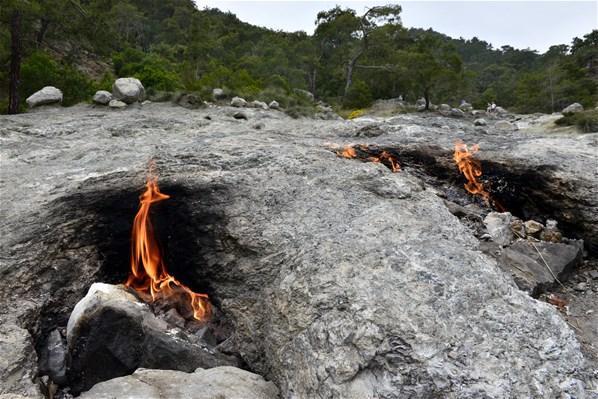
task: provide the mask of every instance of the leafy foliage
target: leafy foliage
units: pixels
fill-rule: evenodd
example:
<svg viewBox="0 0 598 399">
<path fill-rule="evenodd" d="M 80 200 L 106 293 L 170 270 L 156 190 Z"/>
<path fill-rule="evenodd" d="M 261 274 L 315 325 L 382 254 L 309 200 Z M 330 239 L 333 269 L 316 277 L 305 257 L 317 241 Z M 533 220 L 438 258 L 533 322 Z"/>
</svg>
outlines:
<svg viewBox="0 0 598 399">
<path fill-rule="evenodd" d="M 583 132 L 587 133 L 594 132 L 598 132 L 598 110 L 590 110 L 566 115 L 555 122 L 557 125 L 566 126 L 576 126 Z"/>
<path fill-rule="evenodd" d="M 553 46 L 545 54 L 504 46 L 497 49 L 481 39 L 454 39 L 431 30 L 407 29 L 401 25 L 401 7 L 397 5 L 374 6 L 361 14 L 350 8 L 335 7 L 317 14 L 315 34 L 278 32 L 243 23 L 235 15 L 214 9 L 197 9 L 192 0 L 30 0 L 26 1 L 6 0 L 0 10 L 0 102 L 7 97 L 10 36 L 7 23 L 12 9 L 18 9 L 24 14 L 23 41 L 25 47 L 21 93 L 26 96 L 48 84 L 62 88 L 67 104 L 86 99 L 93 88 L 110 89 L 113 77 L 132 76 L 139 78 L 150 92 L 162 93 L 180 91 L 196 92 L 209 99 L 212 88 L 221 87 L 229 94 L 267 101 L 274 99 L 297 115 L 313 112 L 313 105 L 292 89 L 297 88 L 310 91 L 319 99 L 348 108 L 364 108 L 374 100 L 401 96 L 411 102 L 423 96 L 430 102 L 458 104 L 463 98 L 480 109 L 492 100 L 505 107 L 524 112 L 554 112 L 575 101 L 591 108 L 598 99 L 598 29 L 568 45 Z"/>
</svg>

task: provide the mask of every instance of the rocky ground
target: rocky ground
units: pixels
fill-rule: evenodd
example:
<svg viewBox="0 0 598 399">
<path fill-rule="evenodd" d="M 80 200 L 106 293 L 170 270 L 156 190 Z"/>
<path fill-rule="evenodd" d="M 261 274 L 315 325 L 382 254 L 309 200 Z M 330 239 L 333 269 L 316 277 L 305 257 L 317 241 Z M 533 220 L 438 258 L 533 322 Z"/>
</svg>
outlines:
<svg viewBox="0 0 598 399">
<path fill-rule="evenodd" d="M 64 334 L 69 314 L 93 282 L 121 283 L 127 275 L 129 234 L 150 158 L 157 163 L 162 191 L 173 197 L 156 208 L 155 216 L 172 274 L 196 290 L 208 292 L 215 305 L 235 328 L 226 350 L 242 359 L 243 367 L 274 383 L 283 398 L 516 397 L 591 397 L 597 393 L 595 348 L 597 288 L 595 262 L 598 213 L 598 135 L 551 129 L 551 116 L 506 116 L 475 127 L 474 117 L 456 118 L 424 113 L 387 117 L 364 117 L 353 121 L 293 120 L 279 111 L 212 107 L 192 111 L 162 103 L 117 110 L 87 106 L 49 109 L 0 119 L 2 203 L 0 221 L 2 238 L 1 279 L 0 394 L 39 395 L 37 360 L 53 330 Z M 446 201 L 465 195 L 451 156 L 455 139 L 478 144 L 484 164 L 507 188 L 504 197 L 520 216 L 558 220 L 564 235 L 586 240 L 586 264 L 561 288 L 549 287 L 568 301 L 566 309 L 531 297 L 488 255 L 473 229 L 450 211 Z M 340 158 L 330 149 L 358 142 L 393 149 L 402 164 L 402 171 L 394 174 L 382 164 Z M 100 397 L 115 385 L 107 382 L 95 386 L 86 397 Z M 148 372 L 141 370 L 126 381 L 134 385 Z M 259 389 L 274 390 L 255 375 Z M 203 378 L 198 370 L 188 378 Z M 164 376 L 149 373 L 157 382 Z"/>
</svg>

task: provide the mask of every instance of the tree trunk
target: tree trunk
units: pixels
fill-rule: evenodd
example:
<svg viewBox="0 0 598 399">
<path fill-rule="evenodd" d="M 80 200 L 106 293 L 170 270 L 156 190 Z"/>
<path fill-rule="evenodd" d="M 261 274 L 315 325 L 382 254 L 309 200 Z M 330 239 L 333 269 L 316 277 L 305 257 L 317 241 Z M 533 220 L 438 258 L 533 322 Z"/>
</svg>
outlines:
<svg viewBox="0 0 598 399">
<path fill-rule="evenodd" d="M 10 24 L 11 26 L 11 56 L 9 76 L 9 93 L 8 114 L 14 114 L 18 113 L 19 107 L 19 96 L 18 91 L 20 83 L 20 71 L 22 54 L 21 37 L 21 21 L 22 17 L 19 9 L 12 12 Z"/>
<path fill-rule="evenodd" d="M 425 110 L 429 110 L 430 101 L 429 96 L 429 90 L 427 87 L 424 91 L 425 106 Z"/>
<path fill-rule="evenodd" d="M 346 72 L 346 82 L 344 90 L 343 99 L 347 96 L 349 90 L 352 84 L 352 78 L 355 67 L 358 60 L 361 56 L 365 50 L 361 49 L 359 53 L 348 62 Z"/>
<path fill-rule="evenodd" d="M 45 37 L 45 35 L 49 27 L 50 21 L 49 19 L 45 18 L 41 18 L 40 23 L 40 28 L 36 36 L 36 44 L 38 48 L 41 47 L 42 44 Z"/>
</svg>

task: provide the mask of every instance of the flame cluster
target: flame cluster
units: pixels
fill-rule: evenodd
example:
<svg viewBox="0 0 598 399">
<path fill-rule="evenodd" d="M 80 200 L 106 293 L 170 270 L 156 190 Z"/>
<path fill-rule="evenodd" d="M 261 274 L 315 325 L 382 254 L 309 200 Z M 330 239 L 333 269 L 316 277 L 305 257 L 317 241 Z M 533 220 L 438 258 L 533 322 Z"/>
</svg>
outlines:
<svg viewBox="0 0 598 399">
<path fill-rule="evenodd" d="M 351 159 L 356 158 L 375 163 L 381 163 L 390 168 L 392 172 L 399 172 L 401 169 L 397 158 L 387 151 L 385 150 L 380 151 L 369 147 L 365 145 L 348 145 L 340 149 L 335 151 L 338 156 Z"/>
<path fill-rule="evenodd" d="M 207 294 L 197 294 L 169 274 L 161 256 L 160 250 L 154 234 L 154 229 L 150 217 L 149 212 L 152 205 L 171 197 L 160 192 L 157 182 L 157 178 L 150 176 L 147 181 L 145 190 L 140 197 L 140 205 L 133 224 L 131 247 L 131 257 L 130 261 L 131 271 L 125 285 L 134 289 L 145 297 L 150 297 L 152 302 L 161 299 L 171 299 L 177 296 L 186 297 L 193 312 L 193 317 L 198 320 L 203 320 L 209 317 L 211 309 Z"/>
</svg>

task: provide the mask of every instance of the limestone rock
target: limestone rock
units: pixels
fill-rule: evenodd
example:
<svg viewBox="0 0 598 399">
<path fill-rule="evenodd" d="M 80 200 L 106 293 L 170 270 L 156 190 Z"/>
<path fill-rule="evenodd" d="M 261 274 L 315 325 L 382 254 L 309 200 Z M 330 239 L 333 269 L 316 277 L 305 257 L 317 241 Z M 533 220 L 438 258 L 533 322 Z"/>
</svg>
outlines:
<svg viewBox="0 0 598 399">
<path fill-rule="evenodd" d="M 519 239 L 509 247 L 504 249 L 499 260 L 499 264 L 512 275 L 519 288 L 531 294 L 536 295 L 546 288 L 556 283 L 555 276 L 564 281 L 568 273 L 582 261 L 583 241 L 573 241 L 569 243 L 535 242 Z"/>
<path fill-rule="evenodd" d="M 114 99 L 110 101 L 108 105 L 111 108 L 118 109 L 122 109 L 127 107 L 127 105 L 125 102 L 118 100 Z"/>
<path fill-rule="evenodd" d="M 212 91 L 212 97 L 214 101 L 222 100 L 226 98 L 227 96 L 224 90 L 220 88 L 214 88 Z"/>
<path fill-rule="evenodd" d="M 33 380 L 36 376 L 37 368 L 37 356 L 28 331 L 13 324 L 0 324 L 0 397 L 10 394 L 15 395 L 22 395 L 28 398 L 37 398 L 41 399 L 42 395 L 37 385 Z"/>
<path fill-rule="evenodd" d="M 204 104 L 201 98 L 198 94 L 194 93 L 182 93 L 176 100 L 177 104 L 187 109 L 196 109 L 202 107 Z"/>
<path fill-rule="evenodd" d="M 465 116 L 465 113 L 460 109 L 456 108 L 452 108 L 450 112 L 450 114 L 451 116 L 461 118 Z"/>
<path fill-rule="evenodd" d="M 264 102 L 256 100 L 254 100 L 248 105 L 252 108 L 256 108 L 266 110 L 268 109 L 268 105 Z"/>
<path fill-rule="evenodd" d="M 315 101 L 315 99 L 314 95 L 310 92 L 306 90 L 296 88 L 294 89 L 293 89 L 295 93 L 299 95 L 304 97 L 310 101 Z"/>
<path fill-rule="evenodd" d="M 79 399 L 109 399 L 118 398 L 139 399 L 161 399 L 165 398 L 174 399 L 279 399 L 279 391 L 274 384 L 266 381 L 260 376 L 247 371 L 232 367 L 217 367 L 205 370 L 199 369 L 192 373 L 186 373 L 179 371 L 138 369 L 131 375 L 113 379 L 96 385 L 88 391 L 81 394 Z"/>
<path fill-rule="evenodd" d="M 581 112 L 585 109 L 584 108 L 581 104 L 577 103 L 572 103 L 574 104 L 571 104 L 562 110 L 563 115 L 564 114 L 567 114 Z"/>
<path fill-rule="evenodd" d="M 245 99 L 236 96 L 232 98 L 230 105 L 234 107 L 245 107 L 247 106 L 247 102 Z"/>
<path fill-rule="evenodd" d="M 487 125 L 487 121 L 486 120 L 482 118 L 479 118 L 474 120 L 474 125 L 477 126 L 485 126 Z"/>
<path fill-rule="evenodd" d="M 483 222 L 487 230 L 493 241 L 502 246 L 510 244 L 514 237 L 511 229 L 512 215 L 508 212 L 501 213 L 497 212 L 490 212 L 485 218 Z"/>
<path fill-rule="evenodd" d="M 450 112 L 452 108 L 447 104 L 440 104 L 438 110 L 441 112 Z"/>
<path fill-rule="evenodd" d="M 504 115 L 508 113 L 508 111 L 504 108 L 500 106 L 497 106 L 494 111 L 496 114 L 500 115 Z"/>
<path fill-rule="evenodd" d="M 112 99 L 112 95 L 110 92 L 103 90 L 99 90 L 94 94 L 93 98 L 93 102 L 100 105 L 108 105 L 108 104 Z"/>
<path fill-rule="evenodd" d="M 268 107 L 271 109 L 279 110 L 280 109 L 280 105 L 275 99 L 268 104 Z"/>
<path fill-rule="evenodd" d="M 249 119 L 246 113 L 242 111 L 237 111 L 239 112 L 236 112 L 232 115 L 234 119 L 241 120 L 247 120 Z"/>
<path fill-rule="evenodd" d="M 40 361 L 40 374 L 46 374 L 56 383 L 62 385 L 67 384 L 66 371 L 66 349 L 61 335 L 58 330 L 53 330 L 49 335 L 46 344 L 42 350 Z"/>
<path fill-rule="evenodd" d="M 47 86 L 42 89 L 36 92 L 27 98 L 26 102 L 29 108 L 32 108 L 44 105 L 56 104 L 60 104 L 63 99 L 63 95 L 62 91 L 52 86 Z"/>
<path fill-rule="evenodd" d="M 141 102 L 145 97 L 145 90 L 143 85 L 138 79 L 130 77 L 125 78 L 120 78 L 115 81 L 112 88 L 112 93 L 114 98 L 123 102 L 127 104 L 131 104 L 135 102 Z"/>
<path fill-rule="evenodd" d="M 460 105 L 459 104 L 459 109 L 465 112 L 469 112 L 473 110 L 473 106 L 469 103 L 465 101 L 462 101 Z"/>
<path fill-rule="evenodd" d="M 543 224 L 538 222 L 534 220 L 529 220 L 524 223 L 526 234 L 531 235 L 535 235 L 541 232 L 544 228 Z"/>
<path fill-rule="evenodd" d="M 95 283 L 90 288 L 88 293 L 75 307 L 69 319 L 67 327 L 67 346 L 70 360 L 69 367 L 69 379 L 75 392 L 88 389 L 98 382 L 129 374 L 139 367 L 178 370 L 190 372 L 199 367 L 215 367 L 221 365 L 236 365 L 236 360 L 201 345 L 199 340 L 181 330 L 174 330 L 164 321 L 156 317 L 147 304 L 141 302 L 124 287 L 100 283 Z"/>
</svg>

